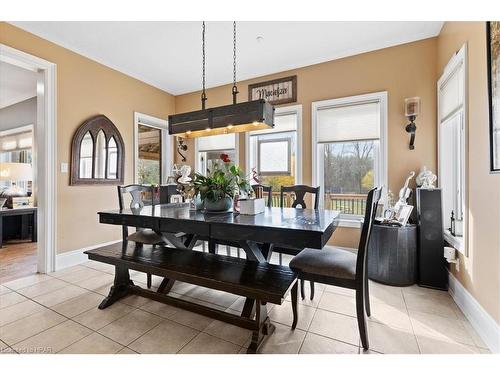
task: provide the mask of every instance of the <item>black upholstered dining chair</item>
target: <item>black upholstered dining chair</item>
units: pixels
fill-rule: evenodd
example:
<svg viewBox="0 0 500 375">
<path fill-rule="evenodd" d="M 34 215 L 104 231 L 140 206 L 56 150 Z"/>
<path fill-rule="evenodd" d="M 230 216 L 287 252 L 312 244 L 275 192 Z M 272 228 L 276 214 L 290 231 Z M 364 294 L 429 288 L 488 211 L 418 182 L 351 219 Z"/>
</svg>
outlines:
<svg viewBox="0 0 500 375">
<path fill-rule="evenodd" d="M 327 246 L 321 250 L 311 249 L 305 249 L 292 259 L 289 265 L 296 272 L 301 280 L 306 280 L 355 290 L 357 321 L 363 348 L 368 349 L 369 345 L 366 317 L 371 315 L 370 309 L 367 270 L 367 253 L 372 227 L 381 193 L 381 189 L 375 188 L 368 193 L 364 219 L 357 254 L 343 249 Z M 293 321 L 292 330 L 296 327 L 298 318 L 297 311 L 298 292 L 292 294 Z"/>
<path fill-rule="evenodd" d="M 118 187 L 119 207 L 120 211 L 124 209 L 124 194 L 130 194 L 131 198 L 130 209 L 144 207 L 143 194 L 145 193 L 151 195 L 151 206 L 154 206 L 154 188 L 151 186 L 146 186 L 134 184 L 133 185 L 119 186 Z M 152 245 L 154 246 L 164 244 L 162 238 L 151 229 L 137 228 L 135 232 L 129 235 L 128 232 L 128 226 L 124 225 L 122 227 L 122 235 L 123 241 L 133 241 L 140 245 L 145 244 Z M 151 289 L 152 278 L 151 274 L 147 273 L 147 287 Z"/>
<path fill-rule="evenodd" d="M 294 193 L 294 198 L 291 204 L 291 207 L 296 208 L 300 205 L 301 208 L 307 208 L 304 198 L 307 193 L 314 195 L 314 209 L 319 209 L 319 201 L 320 187 L 313 187 L 305 185 L 293 185 L 291 186 L 281 186 L 280 199 L 280 206 L 284 208 L 285 193 Z"/>
<path fill-rule="evenodd" d="M 313 194 L 314 209 L 319 209 L 319 203 L 320 187 L 313 187 L 305 185 L 293 185 L 291 186 L 281 186 L 280 197 L 280 207 L 285 207 L 285 193 L 291 194 L 286 198 L 290 199 L 293 193 L 294 198 L 290 205 L 291 207 L 296 208 L 300 205 L 300 208 L 307 208 L 305 201 L 306 194 Z M 291 248 L 273 247 L 273 252 L 279 253 L 279 264 L 282 265 L 283 259 L 282 255 L 285 254 L 296 256 L 303 248 Z M 305 299 L 305 293 L 303 279 L 300 282 L 301 298 Z M 311 280 L 310 284 L 312 300 L 314 294 L 314 284 Z"/>
</svg>

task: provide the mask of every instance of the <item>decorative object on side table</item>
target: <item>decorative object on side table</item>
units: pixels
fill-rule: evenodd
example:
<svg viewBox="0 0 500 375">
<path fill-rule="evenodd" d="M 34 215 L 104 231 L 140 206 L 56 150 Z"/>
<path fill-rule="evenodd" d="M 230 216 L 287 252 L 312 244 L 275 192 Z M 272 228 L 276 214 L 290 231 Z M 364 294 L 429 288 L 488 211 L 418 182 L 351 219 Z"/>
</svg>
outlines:
<svg viewBox="0 0 500 375">
<path fill-rule="evenodd" d="M 220 158 L 222 163 L 215 163 L 213 170 L 207 170 L 207 175 L 205 176 L 199 173 L 195 173 L 193 183 L 195 195 L 199 194 L 206 210 L 212 212 L 216 212 L 227 211 L 231 209 L 233 205 L 233 198 L 239 193 L 246 195 L 251 191 L 251 187 L 247 178 L 248 178 L 240 168 L 232 163 L 227 154 L 221 154 Z"/>
<path fill-rule="evenodd" d="M 420 172 L 417 176 L 416 179 L 416 183 L 417 187 L 420 187 L 426 189 L 431 189 L 435 188 L 435 182 L 437 179 L 437 177 L 432 171 L 428 170 L 426 166 L 423 166 L 423 167 Z"/>
<path fill-rule="evenodd" d="M 398 223 L 402 226 L 406 226 L 409 218 L 413 209 L 413 206 L 409 205 L 401 205 L 397 214 L 397 219 Z"/>
<path fill-rule="evenodd" d="M 399 199 L 394 206 L 394 211 L 395 209 L 396 214 L 399 214 L 399 210 L 401 206 L 403 206 L 407 204 L 407 200 L 410 196 L 412 192 L 412 191 L 409 187 L 409 183 L 411 179 L 415 176 L 415 172 L 411 171 L 405 182 L 404 186 L 403 187 L 399 192 Z"/>
</svg>

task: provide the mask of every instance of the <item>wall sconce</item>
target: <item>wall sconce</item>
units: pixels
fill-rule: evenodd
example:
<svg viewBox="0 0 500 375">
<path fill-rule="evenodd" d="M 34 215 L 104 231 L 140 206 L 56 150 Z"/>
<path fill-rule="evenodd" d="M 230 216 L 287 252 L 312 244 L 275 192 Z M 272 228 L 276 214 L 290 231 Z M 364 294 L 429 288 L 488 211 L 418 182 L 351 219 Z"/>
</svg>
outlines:
<svg viewBox="0 0 500 375">
<path fill-rule="evenodd" d="M 406 132 L 410 133 L 410 138 L 409 149 L 413 151 L 414 147 L 416 127 L 415 122 L 416 117 L 420 114 L 420 97 L 414 97 L 410 98 L 405 98 L 405 115 L 410 122 L 405 128 Z"/>
<path fill-rule="evenodd" d="M 186 157 L 185 156 L 181 151 L 185 152 L 186 150 L 187 152 L 188 147 L 185 143 L 184 145 L 184 138 L 180 137 L 177 137 L 177 143 L 178 141 L 177 148 L 177 152 L 181 157 L 182 158 L 181 161 L 184 162 L 186 161 Z"/>
</svg>

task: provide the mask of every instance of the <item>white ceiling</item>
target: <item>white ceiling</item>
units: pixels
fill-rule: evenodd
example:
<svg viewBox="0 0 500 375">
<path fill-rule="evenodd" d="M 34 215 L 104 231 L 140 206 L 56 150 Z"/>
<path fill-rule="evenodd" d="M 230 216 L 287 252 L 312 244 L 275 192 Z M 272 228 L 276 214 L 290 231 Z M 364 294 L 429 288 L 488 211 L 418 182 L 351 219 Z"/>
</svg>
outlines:
<svg viewBox="0 0 500 375">
<path fill-rule="evenodd" d="M 0 62 L 0 108 L 6 107 L 36 96 L 36 91 L 37 77 L 36 73 L 4 62 Z"/>
<path fill-rule="evenodd" d="M 17 26 L 101 63 L 175 95 L 199 90 L 201 86 L 201 22 L 12 22 Z M 242 80 L 313 64 L 431 37 L 439 35 L 443 22 L 237 22 L 237 58 L 238 70 L 237 79 Z M 206 22 L 206 62 L 207 88 L 232 82 L 232 22 Z M 256 40 L 259 36 L 264 38 L 261 42 Z"/>
</svg>

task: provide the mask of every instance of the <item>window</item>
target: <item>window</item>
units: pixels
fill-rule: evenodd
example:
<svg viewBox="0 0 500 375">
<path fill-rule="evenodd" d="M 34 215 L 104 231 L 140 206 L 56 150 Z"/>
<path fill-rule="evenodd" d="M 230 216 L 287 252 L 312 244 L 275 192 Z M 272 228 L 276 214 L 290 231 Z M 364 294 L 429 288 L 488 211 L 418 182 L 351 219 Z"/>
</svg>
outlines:
<svg viewBox="0 0 500 375">
<path fill-rule="evenodd" d="M 276 108 L 274 122 L 276 126 L 272 129 L 267 129 L 249 132 L 246 136 L 247 152 L 246 159 L 247 161 L 246 170 L 250 172 L 255 167 L 262 185 L 271 185 L 274 193 L 273 205 L 279 205 L 279 193 L 282 186 L 288 186 L 300 183 L 301 163 L 300 153 L 301 151 L 301 138 L 300 134 L 301 128 L 302 107 L 300 105 Z"/>
<path fill-rule="evenodd" d="M 387 96 L 386 92 L 322 101 L 312 103 L 313 127 L 313 184 L 321 186 L 322 196 L 320 200 L 320 206 L 324 208 L 341 211 L 342 226 L 359 226 L 360 220 L 364 214 L 367 194 L 374 186 L 387 186 L 386 158 Z"/>
<path fill-rule="evenodd" d="M 154 185 L 158 185 L 165 183 L 171 171 L 172 163 L 172 138 L 168 134 L 168 128 L 166 120 L 161 119 L 141 113 L 135 112 L 134 117 L 135 129 L 134 127 L 135 143 L 135 181 L 137 184 Z"/>
<path fill-rule="evenodd" d="M 87 120 L 79 126 L 73 137 L 71 151 L 71 168 L 70 185 L 93 184 L 123 184 L 124 168 L 124 145 L 123 140 L 116 126 L 105 115 L 97 115 Z M 109 166 L 113 166 L 112 170 Z"/>
<path fill-rule="evenodd" d="M 220 134 L 222 135 L 217 135 L 195 138 L 195 143 L 196 157 L 195 166 L 196 172 L 206 175 L 207 170 L 212 170 L 215 163 L 220 163 L 220 155 L 223 153 L 228 155 L 230 160 L 235 164 L 238 164 L 238 134 Z"/>
<path fill-rule="evenodd" d="M 446 239 L 460 251 L 464 252 L 463 236 L 453 237 L 449 231 L 452 211 L 455 218 L 455 226 L 458 232 L 465 233 L 465 182 L 466 112 L 466 49 L 464 45 L 450 60 L 438 82 L 438 107 L 439 139 L 439 186 L 442 191 L 442 203 L 443 221 Z"/>
</svg>

